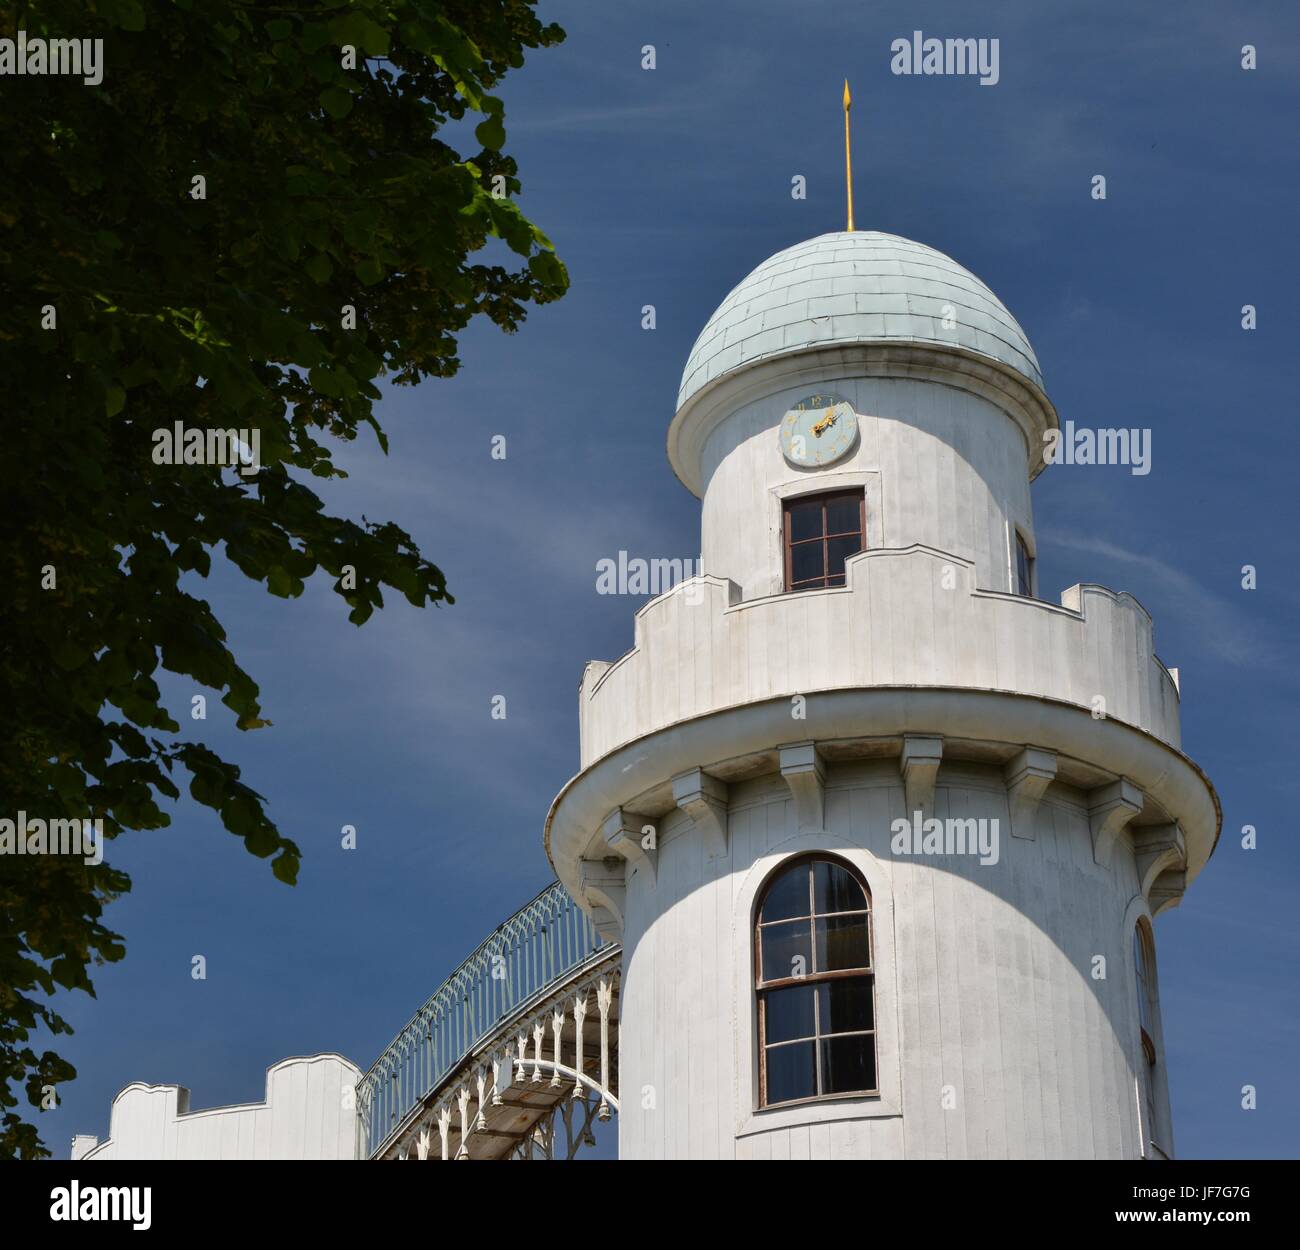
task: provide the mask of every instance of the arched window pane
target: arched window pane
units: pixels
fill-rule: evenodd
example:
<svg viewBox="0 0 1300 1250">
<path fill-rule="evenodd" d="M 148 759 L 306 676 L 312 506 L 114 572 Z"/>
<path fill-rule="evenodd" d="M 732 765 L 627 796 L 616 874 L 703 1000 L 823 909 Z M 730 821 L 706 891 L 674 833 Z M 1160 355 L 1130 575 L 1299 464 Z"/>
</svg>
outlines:
<svg viewBox="0 0 1300 1250">
<path fill-rule="evenodd" d="M 810 912 L 810 899 L 806 865 L 800 864 L 777 878 L 772 882 L 764 899 L 760 917 L 763 922 L 808 916 Z"/>
<path fill-rule="evenodd" d="M 861 886 L 847 869 L 840 865 L 829 861 L 814 861 L 813 868 L 815 910 L 819 914 L 864 910 L 867 906 L 866 897 Z"/>
</svg>

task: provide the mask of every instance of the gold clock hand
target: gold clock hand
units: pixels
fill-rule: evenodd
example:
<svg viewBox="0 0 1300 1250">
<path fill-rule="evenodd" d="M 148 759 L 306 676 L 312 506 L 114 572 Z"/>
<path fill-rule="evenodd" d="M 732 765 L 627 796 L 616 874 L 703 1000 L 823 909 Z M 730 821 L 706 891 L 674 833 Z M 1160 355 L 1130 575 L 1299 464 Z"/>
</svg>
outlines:
<svg viewBox="0 0 1300 1250">
<path fill-rule="evenodd" d="M 815 424 L 812 431 L 816 437 L 820 438 L 821 434 L 827 429 L 835 424 L 838 418 L 833 409 L 828 409 L 826 414 L 823 419 Z"/>
</svg>

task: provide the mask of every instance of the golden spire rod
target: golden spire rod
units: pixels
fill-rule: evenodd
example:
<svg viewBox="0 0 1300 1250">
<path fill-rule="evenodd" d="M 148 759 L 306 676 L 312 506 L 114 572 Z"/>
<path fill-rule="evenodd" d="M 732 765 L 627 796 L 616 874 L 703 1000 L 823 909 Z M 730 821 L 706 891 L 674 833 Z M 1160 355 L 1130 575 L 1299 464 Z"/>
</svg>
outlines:
<svg viewBox="0 0 1300 1250">
<path fill-rule="evenodd" d="M 843 101 L 845 137 L 846 186 L 847 194 L 847 231 L 854 232 L 853 201 L 853 191 L 851 161 L 851 152 L 849 114 L 851 105 L 851 97 L 848 84 L 847 77 L 844 82 Z"/>
</svg>

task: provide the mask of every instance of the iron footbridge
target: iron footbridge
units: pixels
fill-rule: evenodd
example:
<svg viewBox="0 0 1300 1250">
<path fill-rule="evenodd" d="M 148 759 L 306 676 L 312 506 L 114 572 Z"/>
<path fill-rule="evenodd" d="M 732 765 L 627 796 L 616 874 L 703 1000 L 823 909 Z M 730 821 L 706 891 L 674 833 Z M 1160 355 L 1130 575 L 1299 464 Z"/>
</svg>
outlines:
<svg viewBox="0 0 1300 1250">
<path fill-rule="evenodd" d="M 583 1144 L 594 1144 L 593 1121 L 609 1119 L 618 1109 L 617 1070 L 618 1010 L 622 947 L 600 940 L 590 919 L 556 881 L 504 922 L 453 971 L 396 1036 L 357 1085 L 360 1158 L 417 1159 L 571 1158 Z"/>
</svg>

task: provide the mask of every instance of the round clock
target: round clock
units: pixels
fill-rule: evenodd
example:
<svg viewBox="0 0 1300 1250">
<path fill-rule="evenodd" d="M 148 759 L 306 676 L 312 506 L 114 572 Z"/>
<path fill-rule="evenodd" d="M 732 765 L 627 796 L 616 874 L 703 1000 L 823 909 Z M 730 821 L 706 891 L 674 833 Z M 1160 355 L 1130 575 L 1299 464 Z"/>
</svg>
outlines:
<svg viewBox="0 0 1300 1250">
<path fill-rule="evenodd" d="M 780 441 L 783 454 L 792 465 L 805 468 L 824 467 L 837 461 L 847 454 L 855 444 L 858 431 L 857 417 L 851 405 L 838 395 L 827 393 L 805 396 L 787 411 L 780 426 Z"/>
</svg>

